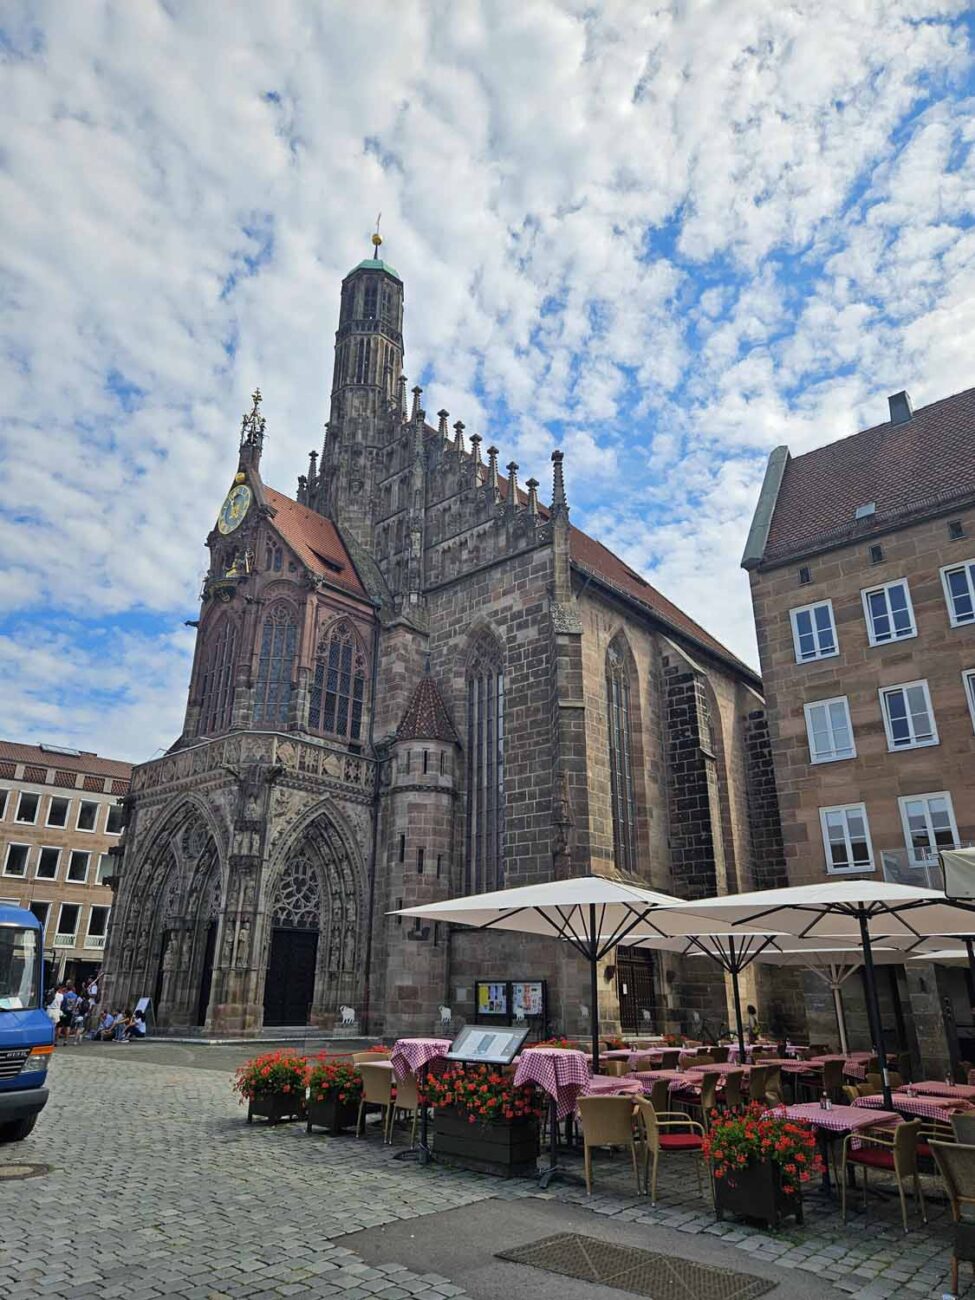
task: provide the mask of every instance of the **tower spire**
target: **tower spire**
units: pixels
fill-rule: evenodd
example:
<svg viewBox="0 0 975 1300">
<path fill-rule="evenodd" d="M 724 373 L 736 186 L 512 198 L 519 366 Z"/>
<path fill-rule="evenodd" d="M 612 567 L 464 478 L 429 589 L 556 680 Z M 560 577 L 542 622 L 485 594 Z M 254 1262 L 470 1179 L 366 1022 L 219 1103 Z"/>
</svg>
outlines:
<svg viewBox="0 0 975 1300">
<path fill-rule="evenodd" d="M 553 467 L 553 494 L 551 510 L 552 516 L 561 515 L 568 516 L 569 510 L 565 492 L 563 472 L 563 452 L 559 450 L 554 450 L 551 456 Z"/>
<path fill-rule="evenodd" d="M 252 410 L 242 416 L 239 456 L 240 468 L 248 466 L 257 471 L 259 467 L 265 431 L 266 421 L 260 410 L 262 399 L 261 391 L 257 386 L 252 395 Z"/>
</svg>

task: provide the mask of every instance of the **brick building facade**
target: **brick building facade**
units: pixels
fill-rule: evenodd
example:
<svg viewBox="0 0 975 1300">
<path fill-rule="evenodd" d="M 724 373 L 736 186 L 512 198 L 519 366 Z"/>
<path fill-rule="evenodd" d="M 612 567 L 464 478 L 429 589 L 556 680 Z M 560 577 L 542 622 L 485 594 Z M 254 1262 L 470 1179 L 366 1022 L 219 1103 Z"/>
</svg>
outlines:
<svg viewBox="0 0 975 1300">
<path fill-rule="evenodd" d="M 265 426 L 258 394 L 243 424 L 237 473 L 213 530 L 184 730 L 168 754 L 135 769 L 108 960 L 110 988 L 115 997 L 153 996 L 160 1024 L 248 1034 L 272 1024 L 332 1024 L 344 1005 L 374 1033 L 429 1032 L 443 1003 L 460 1019 L 472 1016 L 477 979 L 546 979 L 551 1022 L 568 1032 L 585 1029 L 586 984 L 573 955 L 557 942 L 407 923 L 386 913 L 395 908 L 503 886 L 615 869 L 662 889 L 700 895 L 763 881 L 763 855 L 778 831 L 758 676 L 604 547 L 570 523 L 561 452 L 553 453 L 551 496 L 543 505 L 535 478 L 519 486 L 517 464 L 499 470 L 499 452 L 442 411 L 428 423 L 419 387 L 408 398 L 403 369 L 403 283 L 388 263 L 372 257 L 351 271 L 342 286 L 329 422 L 322 453 L 312 453 L 293 499 L 263 484 L 260 465 Z M 620 952 L 602 984 L 608 1018 L 671 1025 L 727 1021 L 723 988 L 697 965 Z"/>
<path fill-rule="evenodd" d="M 975 389 L 914 411 L 906 392 L 890 397 L 890 421 L 793 459 L 784 446 L 772 453 L 743 562 L 750 575 L 782 828 L 784 869 L 790 885 L 822 881 L 830 875 L 872 876 L 926 884 L 939 848 L 975 842 Z M 949 1000 L 960 1024 L 971 1026 L 972 992 L 958 971 L 889 967 L 882 973 L 890 1037 L 930 1061 L 944 1056 L 944 1024 L 931 1009 L 932 991 Z M 832 1032 L 832 1006 L 817 993 L 816 1033 Z M 862 1019 L 862 1001 L 853 988 L 848 996 L 854 1019 Z"/>
<path fill-rule="evenodd" d="M 113 899 L 111 887 L 124 814 L 119 800 L 128 793 L 131 767 L 128 763 L 54 745 L 29 745 L 0 741 L 0 901 L 31 909 L 45 927 L 45 952 L 59 977 L 81 980 L 101 967 Z"/>
</svg>

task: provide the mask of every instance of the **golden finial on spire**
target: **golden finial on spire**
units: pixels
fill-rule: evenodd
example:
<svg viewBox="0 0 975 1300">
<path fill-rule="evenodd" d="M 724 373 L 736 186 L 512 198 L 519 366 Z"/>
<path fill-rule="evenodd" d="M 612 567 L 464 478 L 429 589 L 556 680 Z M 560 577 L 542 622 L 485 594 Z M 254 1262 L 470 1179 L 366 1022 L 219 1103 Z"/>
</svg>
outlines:
<svg viewBox="0 0 975 1300">
<path fill-rule="evenodd" d="M 381 211 L 377 216 L 375 232 L 371 235 L 371 242 L 375 251 L 378 255 L 378 251 L 383 242 L 382 237 L 379 232 L 379 228 L 381 220 Z"/>
</svg>

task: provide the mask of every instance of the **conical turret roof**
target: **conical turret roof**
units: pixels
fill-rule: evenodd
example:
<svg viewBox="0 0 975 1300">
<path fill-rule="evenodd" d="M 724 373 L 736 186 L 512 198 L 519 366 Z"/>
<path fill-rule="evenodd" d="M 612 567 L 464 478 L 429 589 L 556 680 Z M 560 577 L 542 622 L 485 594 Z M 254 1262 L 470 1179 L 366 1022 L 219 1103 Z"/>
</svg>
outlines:
<svg viewBox="0 0 975 1300">
<path fill-rule="evenodd" d="M 452 743 L 458 743 L 458 737 L 439 689 L 431 676 L 425 675 L 418 684 L 410 700 L 396 733 L 396 740 L 436 740 Z"/>
</svg>

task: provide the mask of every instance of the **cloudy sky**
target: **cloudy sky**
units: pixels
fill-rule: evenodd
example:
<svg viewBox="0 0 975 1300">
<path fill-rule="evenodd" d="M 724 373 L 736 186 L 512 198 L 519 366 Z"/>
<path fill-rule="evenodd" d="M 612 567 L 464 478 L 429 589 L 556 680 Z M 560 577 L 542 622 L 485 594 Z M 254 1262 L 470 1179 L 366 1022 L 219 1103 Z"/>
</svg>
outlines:
<svg viewBox="0 0 975 1300">
<path fill-rule="evenodd" d="M 240 414 L 260 383 L 268 425 L 264 477 L 287 492 L 323 432 L 340 277 L 365 253 L 380 209 L 387 256 L 405 279 L 407 374 L 424 385 L 427 410 L 443 406 L 547 484 L 549 450 L 564 446 L 572 514 L 748 660 L 756 662 L 747 582 L 737 566 L 768 450 L 784 441 L 797 453 L 886 418 L 886 394 L 908 387 L 917 406 L 975 384 L 975 171 L 971 16 L 962 0 L 746 0 L 388 3 L 6 0 L 0 22 L 3 99 L 0 188 L 3 431 L 0 449 L 0 694 L 4 737 L 61 743 L 140 760 L 172 742 L 181 727 L 206 536 L 234 469 Z"/>
</svg>

